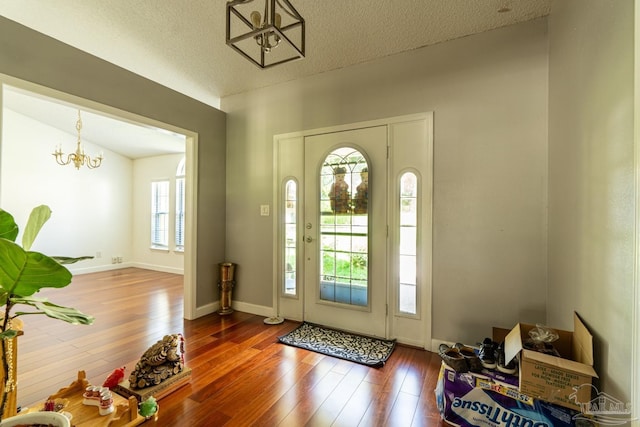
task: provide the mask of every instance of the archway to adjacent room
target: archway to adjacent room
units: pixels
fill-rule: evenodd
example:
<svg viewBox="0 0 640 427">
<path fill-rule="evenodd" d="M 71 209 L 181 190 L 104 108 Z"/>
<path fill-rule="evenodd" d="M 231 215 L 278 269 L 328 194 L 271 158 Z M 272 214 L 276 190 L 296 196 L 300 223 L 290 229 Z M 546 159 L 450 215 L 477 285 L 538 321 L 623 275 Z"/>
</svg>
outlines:
<svg viewBox="0 0 640 427">
<path fill-rule="evenodd" d="M 195 275 L 196 267 L 195 263 L 196 235 L 196 223 L 197 201 L 195 197 L 197 186 L 197 134 L 186 130 L 104 105 L 7 76 L 0 76 L 0 112 L 4 107 L 5 92 L 19 93 L 20 95 L 31 96 L 43 101 L 51 102 L 63 107 L 82 110 L 83 114 L 99 116 L 118 123 L 143 128 L 151 132 L 156 132 L 160 140 L 170 134 L 179 138 L 182 142 L 182 154 L 174 150 L 175 155 L 185 157 L 186 162 L 185 185 L 185 202 L 186 220 L 184 253 L 179 255 L 183 260 L 183 265 L 169 265 L 164 271 L 159 264 L 161 271 L 178 272 L 183 274 L 184 292 L 184 317 L 189 319 L 195 318 L 196 308 L 195 296 L 196 292 Z M 44 141 L 44 157 L 55 165 L 54 159 L 50 154 L 55 147 L 56 141 Z M 88 255 L 104 257 L 109 260 L 116 255 L 111 251 L 98 249 Z M 71 183 L 65 190 L 72 193 L 76 190 Z M 101 199 L 105 204 L 109 201 L 108 196 Z M 100 184 L 98 180 L 95 184 L 97 192 Z M 90 267 L 81 272 L 92 272 Z M 78 194 L 79 201 L 83 199 L 82 195 Z M 162 154 L 162 147 L 157 151 Z M 101 166 L 97 171 L 108 166 Z M 0 201 L 5 194 L 0 194 Z M 175 247 L 168 250 L 175 251 Z M 92 149 L 89 154 L 94 154 Z M 34 157 L 32 152 L 29 157 Z M 72 166 L 65 167 L 73 169 Z M 173 173 L 175 179 L 175 168 Z"/>
</svg>

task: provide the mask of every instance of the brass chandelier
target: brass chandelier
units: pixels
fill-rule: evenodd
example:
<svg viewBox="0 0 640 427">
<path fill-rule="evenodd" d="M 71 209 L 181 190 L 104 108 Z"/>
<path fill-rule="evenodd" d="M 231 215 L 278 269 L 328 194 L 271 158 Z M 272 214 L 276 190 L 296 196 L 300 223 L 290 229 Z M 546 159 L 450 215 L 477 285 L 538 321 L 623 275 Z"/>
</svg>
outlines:
<svg viewBox="0 0 640 427">
<path fill-rule="evenodd" d="M 263 69 L 305 57 L 305 21 L 288 0 L 229 0 L 226 5 L 226 43 L 251 62 Z"/>
<path fill-rule="evenodd" d="M 73 163 L 75 168 L 79 170 L 81 166 L 85 165 L 90 169 L 92 169 L 100 167 L 103 157 L 102 152 L 94 159 L 84 153 L 84 149 L 81 142 L 81 135 L 82 123 L 80 110 L 78 110 L 78 119 L 76 123 L 77 137 L 77 142 L 76 151 L 67 155 L 66 161 L 64 158 L 65 154 L 63 153 L 60 144 L 52 154 L 55 158 L 58 164 L 64 166 Z"/>
</svg>

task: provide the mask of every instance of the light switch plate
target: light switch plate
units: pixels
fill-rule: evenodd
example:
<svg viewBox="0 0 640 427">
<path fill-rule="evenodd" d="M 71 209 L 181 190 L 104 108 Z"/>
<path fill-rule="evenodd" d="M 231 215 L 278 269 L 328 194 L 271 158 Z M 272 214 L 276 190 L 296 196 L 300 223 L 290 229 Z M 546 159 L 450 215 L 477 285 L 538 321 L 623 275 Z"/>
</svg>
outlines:
<svg viewBox="0 0 640 427">
<path fill-rule="evenodd" d="M 270 214 L 270 209 L 269 205 L 261 205 L 260 208 L 260 215 L 263 216 L 269 216 Z"/>
</svg>

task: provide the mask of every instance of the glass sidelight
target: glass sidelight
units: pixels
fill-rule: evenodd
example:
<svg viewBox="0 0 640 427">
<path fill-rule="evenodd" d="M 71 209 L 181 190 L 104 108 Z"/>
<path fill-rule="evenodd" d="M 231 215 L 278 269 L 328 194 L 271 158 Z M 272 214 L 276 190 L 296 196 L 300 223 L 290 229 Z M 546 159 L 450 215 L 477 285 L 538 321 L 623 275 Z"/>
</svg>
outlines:
<svg viewBox="0 0 640 427">
<path fill-rule="evenodd" d="M 293 179 L 289 179 L 285 182 L 284 189 L 284 235 L 284 263 L 283 267 L 284 273 L 283 294 L 293 296 L 297 295 L 297 237 L 297 228 L 298 220 L 297 216 L 298 200 L 298 187 L 297 182 Z"/>
<path fill-rule="evenodd" d="M 418 223 L 419 218 L 418 213 L 418 182 L 416 174 L 412 172 L 405 172 L 400 179 L 400 185 L 399 240 L 399 257 L 398 261 L 399 267 L 399 302 L 398 309 L 400 313 L 412 315 L 417 315 L 417 269 L 418 265 L 417 261 Z"/>
<path fill-rule="evenodd" d="M 367 307 L 369 302 L 369 165 L 363 154 L 353 147 L 343 147 L 332 151 L 325 159 L 320 172 L 320 299 L 324 301 Z"/>
</svg>

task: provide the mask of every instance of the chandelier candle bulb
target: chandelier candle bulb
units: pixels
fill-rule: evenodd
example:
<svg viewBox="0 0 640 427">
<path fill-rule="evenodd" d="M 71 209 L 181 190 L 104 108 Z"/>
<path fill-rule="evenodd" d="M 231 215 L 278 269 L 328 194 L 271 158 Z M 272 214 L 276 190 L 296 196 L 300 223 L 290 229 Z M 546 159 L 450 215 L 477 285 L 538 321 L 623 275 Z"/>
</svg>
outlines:
<svg viewBox="0 0 640 427">
<path fill-rule="evenodd" d="M 261 21 L 261 16 L 259 12 L 257 11 L 253 11 L 250 16 L 251 21 L 253 25 L 254 29 L 256 29 L 260 28 L 262 24 Z"/>
</svg>

